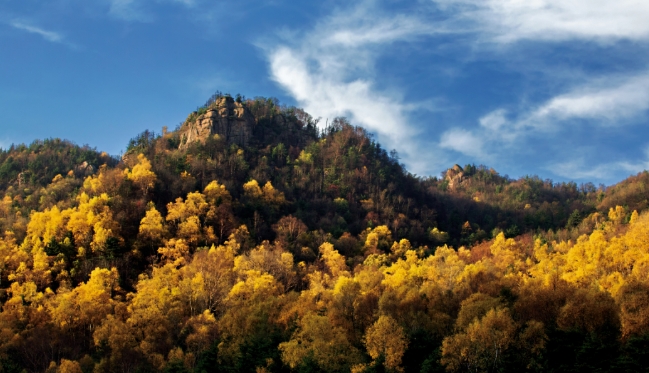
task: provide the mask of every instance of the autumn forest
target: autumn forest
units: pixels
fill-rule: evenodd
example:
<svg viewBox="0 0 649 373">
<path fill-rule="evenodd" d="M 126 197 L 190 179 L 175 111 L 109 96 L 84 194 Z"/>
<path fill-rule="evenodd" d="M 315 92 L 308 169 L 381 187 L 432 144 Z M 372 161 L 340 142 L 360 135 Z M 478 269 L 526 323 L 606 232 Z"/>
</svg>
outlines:
<svg viewBox="0 0 649 373">
<path fill-rule="evenodd" d="M 0 150 L 0 372 L 96 373 L 177 372 L 396 372 L 642 372 L 649 367 L 649 172 L 644 172 L 609 187 L 544 180 L 532 175 L 515 180 L 484 165 L 453 166 L 436 178 L 409 174 L 396 153 L 383 149 L 371 134 L 340 117 L 323 125 L 299 108 L 281 106 L 276 99 L 235 97 L 218 93 L 173 130 L 146 131 L 130 139 L 125 153 L 118 157 L 60 139 L 48 139 Z M 234 118 L 249 126 L 217 131 L 204 136 L 192 128 L 208 120 L 227 122 Z M 216 118 L 221 104 L 233 110 Z M 203 136 L 190 142 L 193 132 Z"/>
</svg>

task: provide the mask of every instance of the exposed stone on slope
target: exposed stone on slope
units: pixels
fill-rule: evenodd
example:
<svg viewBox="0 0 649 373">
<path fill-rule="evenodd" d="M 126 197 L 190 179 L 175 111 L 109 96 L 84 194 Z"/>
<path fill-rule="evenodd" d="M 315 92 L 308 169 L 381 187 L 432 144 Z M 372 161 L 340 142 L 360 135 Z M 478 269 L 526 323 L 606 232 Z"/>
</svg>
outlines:
<svg viewBox="0 0 649 373">
<path fill-rule="evenodd" d="M 465 179 L 464 175 L 464 171 L 462 167 L 457 164 L 448 169 L 445 174 L 445 178 L 448 182 L 448 188 L 453 189 L 460 185 L 463 181 Z"/>
<path fill-rule="evenodd" d="M 247 146 L 252 138 L 255 125 L 255 118 L 245 106 L 241 103 L 237 102 L 229 96 L 217 98 L 215 103 L 203 114 L 195 118 L 190 117 L 180 130 L 180 134 L 181 140 L 180 149 L 186 148 L 191 144 L 198 141 L 203 143 L 209 136 L 218 135 L 227 142 L 236 144 L 240 146 Z"/>
</svg>

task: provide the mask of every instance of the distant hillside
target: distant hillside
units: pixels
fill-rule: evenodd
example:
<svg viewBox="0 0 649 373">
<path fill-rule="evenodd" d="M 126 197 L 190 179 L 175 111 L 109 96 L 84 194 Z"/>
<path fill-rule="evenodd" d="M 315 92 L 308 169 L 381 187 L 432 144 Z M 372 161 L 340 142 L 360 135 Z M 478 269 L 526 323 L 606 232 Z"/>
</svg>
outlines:
<svg viewBox="0 0 649 373">
<path fill-rule="evenodd" d="M 0 191 L 5 189 L 9 186 L 27 185 L 32 186 L 45 186 L 51 182 L 52 178 L 58 174 L 66 175 L 71 172 L 80 177 L 92 174 L 97 170 L 100 165 L 106 164 L 112 167 L 116 165 L 119 161 L 106 154 L 88 146 L 80 147 L 66 140 L 54 139 L 36 140 L 29 145 L 13 145 L 6 149 L 0 149 Z"/>
</svg>

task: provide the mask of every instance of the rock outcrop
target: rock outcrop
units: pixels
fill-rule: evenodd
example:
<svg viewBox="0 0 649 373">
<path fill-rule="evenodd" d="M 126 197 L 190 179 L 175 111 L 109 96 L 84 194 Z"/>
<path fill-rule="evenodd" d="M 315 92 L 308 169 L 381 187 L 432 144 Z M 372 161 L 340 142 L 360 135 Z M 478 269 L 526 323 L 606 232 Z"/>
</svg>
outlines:
<svg viewBox="0 0 649 373">
<path fill-rule="evenodd" d="M 465 178 L 464 171 L 462 167 L 457 164 L 450 168 L 446 171 L 444 177 L 448 182 L 448 189 L 454 189 L 462 183 Z"/>
<path fill-rule="evenodd" d="M 191 144 L 198 141 L 203 142 L 211 136 L 218 135 L 227 142 L 243 146 L 247 146 L 252 138 L 256 122 L 254 117 L 246 107 L 241 103 L 235 101 L 232 97 L 225 96 L 217 99 L 214 104 L 209 107 L 206 112 L 200 115 L 193 114 L 184 125 L 180 128 L 180 139 L 181 137 L 180 149 L 186 148 Z"/>
</svg>

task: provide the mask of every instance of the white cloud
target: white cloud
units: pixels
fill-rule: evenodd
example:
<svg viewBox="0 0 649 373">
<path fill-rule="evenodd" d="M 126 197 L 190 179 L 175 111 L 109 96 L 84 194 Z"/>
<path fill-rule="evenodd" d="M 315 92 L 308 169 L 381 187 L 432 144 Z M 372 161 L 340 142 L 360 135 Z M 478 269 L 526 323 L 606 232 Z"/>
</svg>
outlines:
<svg viewBox="0 0 649 373">
<path fill-rule="evenodd" d="M 523 40 L 561 41 L 575 39 L 585 39 L 603 42 L 610 42 L 618 39 L 643 40 L 649 39 L 649 2 L 634 0 L 503 0 L 433 0 L 440 8 L 451 15 L 451 21 L 455 28 L 476 28 L 496 42 L 507 43 Z"/>
<path fill-rule="evenodd" d="M 150 16 L 146 14 L 141 10 L 139 2 L 136 0 L 110 0 L 109 14 L 117 18 L 128 21 L 134 21 L 147 22 L 152 20 Z"/>
<path fill-rule="evenodd" d="M 352 120 L 381 135 L 389 136 L 394 141 L 403 140 L 413 134 L 412 129 L 408 127 L 405 121 L 407 106 L 395 97 L 391 97 L 387 94 L 374 91 L 371 82 L 359 79 L 351 81 L 345 81 L 329 73 L 315 72 L 310 69 L 300 55 L 288 48 L 280 48 L 270 54 L 272 78 L 280 84 L 310 112 L 316 115 L 333 119 L 333 117 L 349 115 Z"/>
<path fill-rule="evenodd" d="M 563 137 L 568 126 L 587 126 L 596 133 L 598 127 L 637 126 L 640 118 L 646 117 L 649 110 L 649 70 L 619 75 L 612 74 L 595 77 L 586 70 L 579 72 L 581 82 L 540 103 L 521 103 L 518 111 L 511 106 L 494 110 L 478 119 L 479 126 L 468 128 L 452 127 L 440 136 L 440 146 L 476 158 L 491 157 L 499 163 L 516 163 L 541 143 L 549 144 L 565 143 L 566 149 L 555 149 L 563 154 L 574 152 L 571 162 L 559 163 L 547 169 L 559 176 L 572 179 L 587 179 L 612 180 L 612 175 L 622 172 L 634 173 L 649 167 L 649 161 L 619 161 L 593 165 L 596 159 L 584 157 L 584 152 L 572 149 L 569 144 L 573 140 L 582 145 L 584 139 L 579 140 Z M 497 51 L 505 57 L 512 53 L 511 44 L 521 41 L 542 42 L 564 42 L 587 41 L 609 46 L 622 40 L 646 43 L 649 39 L 649 2 L 630 0 L 611 1 L 602 0 L 431 0 L 445 16 L 446 29 L 473 34 L 472 43 L 494 43 L 506 47 Z M 558 78 L 546 72 L 548 82 L 557 82 Z M 641 61 L 647 58 L 639 53 L 638 57 Z M 525 71 L 530 60 L 526 59 Z"/>
<path fill-rule="evenodd" d="M 594 79 L 590 82 L 573 88 L 568 92 L 556 96 L 548 100 L 534 109 L 520 116 L 518 120 L 509 124 L 512 128 L 556 129 L 558 124 L 575 119 L 586 119 L 590 125 L 602 125 L 607 126 L 628 124 L 628 120 L 644 114 L 649 108 L 649 70 L 632 76 L 622 77 L 608 77 L 601 79 Z M 484 116 L 481 121 L 488 117 L 494 113 Z"/>
<path fill-rule="evenodd" d="M 611 180 L 618 179 L 641 172 L 641 171 L 649 169 L 649 155 L 645 149 L 646 159 L 635 162 L 623 161 L 602 163 L 593 166 L 592 161 L 587 161 L 582 157 L 571 161 L 558 163 L 544 168 L 555 174 L 569 179 L 586 180 Z"/>
<path fill-rule="evenodd" d="M 432 151 L 425 151 L 415 136 L 419 131 L 408 123 L 410 113 L 414 110 L 421 109 L 421 105 L 406 103 L 396 88 L 378 90 L 373 65 L 390 43 L 410 41 L 419 36 L 434 32 L 426 22 L 414 15 L 383 15 L 371 0 L 352 8 L 339 11 L 315 25 L 313 29 L 305 34 L 293 35 L 280 42 L 264 48 L 269 61 L 271 78 L 290 94 L 306 111 L 317 117 L 332 119 L 338 116 L 347 116 L 351 122 L 377 134 L 379 140 L 385 148 L 398 150 L 403 160 L 412 172 L 429 172 L 433 166 L 430 162 Z"/>
<path fill-rule="evenodd" d="M 110 4 L 109 7 L 109 14 L 114 17 L 127 21 L 148 22 L 153 21 L 153 16 L 144 10 L 146 3 L 151 1 L 143 0 L 108 0 Z M 195 0 L 158 0 L 155 2 L 165 2 L 180 3 L 187 7 L 193 7 L 195 4 Z"/>
<path fill-rule="evenodd" d="M 579 159 L 561 163 L 546 167 L 546 169 L 556 175 L 573 180 L 591 180 L 596 179 L 600 180 L 605 179 L 610 179 L 613 171 L 619 171 L 619 165 L 615 163 L 607 163 L 594 166 L 588 162 L 588 163 L 582 158 Z"/>
<path fill-rule="evenodd" d="M 526 109 L 515 115 L 501 108 L 488 113 L 478 120 L 479 125 L 470 129 L 452 128 L 443 133 L 440 139 L 440 146 L 480 160 L 489 159 L 509 159 L 517 153 L 519 157 L 526 152 L 530 142 L 550 141 L 554 143 L 565 141 L 561 134 L 567 127 L 575 125 L 596 127 L 601 126 L 628 126 L 637 124 L 636 118 L 646 114 L 649 109 L 649 71 L 632 76 L 598 79 L 586 84 L 575 87 L 566 93 L 560 94 L 534 107 Z M 649 167 L 649 162 L 619 162 L 607 163 L 588 168 L 585 161 L 578 156 L 572 155 L 573 161 L 557 164 L 547 169 L 562 177 L 581 179 L 587 178 L 608 179 L 614 171 L 625 170 L 631 172 L 636 172 Z"/>
<path fill-rule="evenodd" d="M 590 82 L 573 88 L 568 92 L 560 94 L 533 108 L 523 111 L 513 120 L 506 119 L 507 111 L 500 109 L 495 110 L 485 115 L 478 120 L 485 134 L 498 132 L 500 141 L 510 142 L 521 136 L 537 135 L 539 131 L 556 133 L 573 120 L 586 120 L 589 126 L 620 126 L 629 124 L 631 119 L 645 114 L 649 109 L 649 71 L 635 75 L 624 77 L 608 77 L 601 79 L 594 79 Z"/>
<path fill-rule="evenodd" d="M 447 131 L 441 136 L 440 145 L 443 148 L 452 150 L 474 157 L 483 159 L 488 156 L 483 152 L 484 138 L 479 137 L 470 131 L 458 128 L 454 128 L 448 131 Z"/>
<path fill-rule="evenodd" d="M 623 119 L 633 117 L 649 109 L 649 72 L 622 79 L 612 78 L 599 80 L 587 85 L 575 88 L 570 92 L 557 96 L 548 101 L 535 110 L 520 123 L 529 123 L 534 126 L 551 120 L 556 121 L 566 120 L 574 118 L 591 119 L 596 123 L 611 124 L 623 123 Z"/>
<path fill-rule="evenodd" d="M 56 43 L 63 43 L 64 39 L 62 35 L 59 33 L 51 31 L 32 25 L 30 25 L 21 21 L 15 20 L 10 23 L 10 25 L 17 29 L 25 31 L 31 33 L 39 35 L 48 41 Z"/>
<path fill-rule="evenodd" d="M 498 130 L 502 127 L 506 125 L 508 121 L 505 116 L 507 112 L 503 109 L 498 109 L 486 115 L 479 119 L 479 122 L 481 126 L 494 131 Z"/>
<path fill-rule="evenodd" d="M 331 23 L 327 26 L 331 28 L 323 40 L 322 45 L 338 45 L 346 47 L 352 47 L 363 46 L 371 44 L 378 44 L 389 43 L 400 40 L 409 39 L 416 36 L 436 33 L 437 31 L 430 23 L 412 16 L 402 15 L 396 15 L 391 18 L 375 18 L 371 16 L 371 10 L 367 10 L 368 14 L 359 14 L 359 10 L 355 12 L 356 17 L 344 15 L 331 20 Z M 365 7 L 360 8 L 365 12 Z"/>
<path fill-rule="evenodd" d="M 495 43 L 507 47 L 518 41 L 548 42 L 591 41 L 602 44 L 611 44 L 623 39 L 634 41 L 649 41 L 649 3 L 635 0 L 572 0 L 431 0 L 436 10 L 424 6 L 407 13 L 398 11 L 391 14 L 381 11 L 381 0 L 366 0 L 357 5 L 335 11 L 305 32 L 286 34 L 283 42 L 263 43 L 272 46 L 264 48 L 270 65 L 271 78 L 287 91 L 306 110 L 314 115 L 329 118 L 341 115 L 377 134 L 382 144 L 398 150 L 411 170 L 428 172 L 442 166 L 447 157 L 418 139 L 422 127 L 415 127 L 409 119 L 413 111 L 421 108 L 404 100 L 398 88 L 377 89 L 380 82 L 375 70 L 377 58 L 390 51 L 393 44 L 437 40 L 429 38 L 441 35 L 464 35 L 456 40 L 474 53 L 471 59 L 480 60 L 480 49 L 470 48 L 477 42 Z M 498 161 L 528 152 L 527 146 L 537 138 L 547 142 L 567 125 L 607 126 L 629 124 L 649 110 L 649 71 L 623 76 L 588 77 L 588 71 L 583 71 L 582 82 L 541 103 L 524 103 L 518 110 L 509 105 L 507 110 L 499 108 L 483 116 L 474 128 L 455 126 L 444 128 L 427 123 L 426 130 L 440 132 L 439 148 L 461 153 L 481 161 Z M 422 162 L 420 154 L 426 154 L 425 159 L 436 158 L 437 164 Z M 615 167 L 635 169 L 637 165 L 617 163 Z M 511 48 L 499 49 L 504 57 Z M 548 75 L 548 82 L 557 81 L 556 77 Z M 600 174 L 604 171 L 591 170 L 590 175 Z"/>
</svg>

